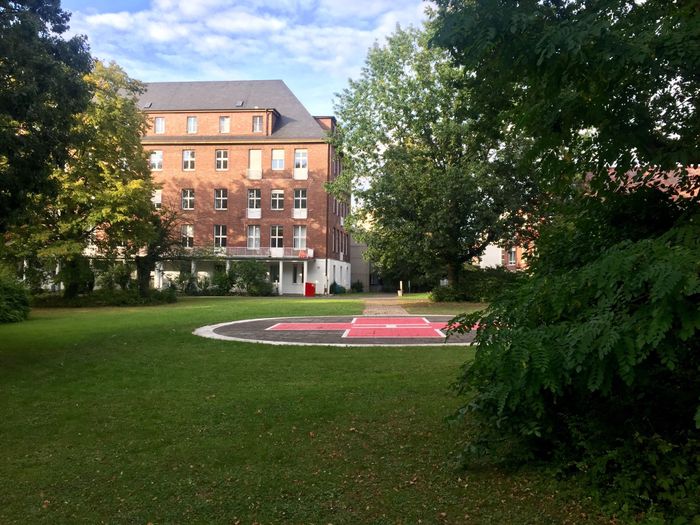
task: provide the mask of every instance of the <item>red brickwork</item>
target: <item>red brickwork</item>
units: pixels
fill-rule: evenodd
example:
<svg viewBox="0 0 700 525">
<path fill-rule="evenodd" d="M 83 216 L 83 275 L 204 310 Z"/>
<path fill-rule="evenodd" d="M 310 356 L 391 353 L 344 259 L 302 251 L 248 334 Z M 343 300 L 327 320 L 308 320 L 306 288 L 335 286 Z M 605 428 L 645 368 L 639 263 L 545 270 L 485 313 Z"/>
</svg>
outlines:
<svg viewBox="0 0 700 525">
<path fill-rule="evenodd" d="M 191 224 L 194 228 L 194 248 L 214 247 L 214 225 L 227 225 L 227 247 L 247 247 L 247 225 L 261 225 L 260 247 L 270 247 L 270 226 L 282 226 L 284 247 L 293 247 L 293 225 L 303 225 L 307 227 L 306 247 L 314 250 L 314 258 L 339 258 L 340 251 L 344 253 L 343 260 L 349 261 L 349 241 L 341 222 L 348 209 L 347 203 L 338 203 L 326 193 L 324 184 L 336 175 L 338 166 L 334 159 L 332 146 L 318 139 L 308 141 L 288 139 L 276 141 L 269 136 L 277 115 L 274 110 L 261 111 L 200 112 L 194 111 L 148 113 L 153 126 L 154 117 L 165 117 L 165 133 L 156 135 L 152 127 L 144 139 L 145 148 L 150 151 L 162 151 L 162 170 L 153 171 L 154 181 L 162 186 L 162 204 L 178 212 L 182 224 Z M 293 219 L 294 189 L 307 189 L 307 219 Z M 306 150 L 308 154 L 308 179 L 294 180 L 295 150 Z M 247 218 L 248 189 L 261 189 L 261 218 Z M 250 180 L 247 174 L 250 150 L 261 150 L 261 180 Z M 214 206 L 215 189 L 228 189 L 228 205 L 226 210 L 216 210 Z M 194 210 L 183 210 L 181 204 L 182 189 L 195 189 Z M 284 210 L 271 210 L 271 190 L 282 190 L 284 194 Z M 195 154 L 195 170 L 183 170 L 183 150 L 193 150 Z M 272 149 L 284 151 L 284 169 L 272 169 Z M 225 150 L 228 155 L 228 169 L 216 169 L 216 150 Z M 219 133 L 219 116 L 230 116 L 230 133 Z M 197 116 L 197 133 L 187 134 L 187 116 Z M 263 116 L 263 132 L 253 132 L 253 116 Z M 333 126 L 333 120 L 328 118 L 324 125 Z"/>
</svg>

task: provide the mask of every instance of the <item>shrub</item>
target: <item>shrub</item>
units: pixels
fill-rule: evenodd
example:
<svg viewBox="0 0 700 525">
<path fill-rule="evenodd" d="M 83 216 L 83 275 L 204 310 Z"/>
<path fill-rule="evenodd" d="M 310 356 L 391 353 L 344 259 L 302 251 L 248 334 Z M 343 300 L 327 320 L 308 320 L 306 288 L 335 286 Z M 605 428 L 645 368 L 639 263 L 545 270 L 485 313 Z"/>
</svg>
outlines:
<svg viewBox="0 0 700 525">
<path fill-rule="evenodd" d="M 177 289 L 182 293 L 189 295 L 198 295 L 197 279 L 195 275 L 190 272 L 181 270 L 175 282 Z"/>
<path fill-rule="evenodd" d="M 19 322 L 25 320 L 28 316 L 30 310 L 29 305 L 29 297 L 28 292 L 24 285 L 18 281 L 10 270 L 0 267 L 0 323 Z"/>
<path fill-rule="evenodd" d="M 433 289 L 430 295 L 430 299 L 435 302 L 453 302 L 462 301 L 489 302 L 519 279 L 523 274 L 509 271 L 503 268 L 490 268 L 482 269 L 471 266 L 460 274 L 459 282 L 455 285 L 441 286 Z"/>
<path fill-rule="evenodd" d="M 472 436 L 465 445 L 465 458 L 472 459 L 483 454 L 517 460 L 540 458 L 554 460 L 562 468 L 578 469 L 611 494 L 620 495 L 631 508 L 658 507 L 669 515 L 688 518 L 700 513 L 697 495 L 700 484 L 700 274 L 700 214 L 679 218 L 668 231 L 644 238 L 630 234 L 643 218 L 637 213 L 637 222 L 623 234 L 633 240 L 619 240 L 593 257 L 596 247 L 566 252 L 551 249 L 552 245 L 564 246 L 572 228 L 587 228 L 592 243 L 606 235 L 607 216 L 594 227 L 587 223 L 595 210 L 590 209 L 557 230 L 541 237 L 542 251 L 553 256 L 538 263 L 532 277 L 518 282 L 480 314 L 456 317 L 453 331 L 461 333 L 478 321 L 476 358 L 466 366 L 458 382 L 459 391 L 470 396 L 470 402 L 458 412 L 474 426 Z M 568 258 L 568 265 L 555 264 Z M 608 198 L 607 208 L 616 205 Z"/>
<path fill-rule="evenodd" d="M 362 281 L 359 280 L 354 282 L 351 285 L 351 290 L 356 293 L 360 293 L 363 292 L 364 286 Z"/>
<path fill-rule="evenodd" d="M 149 290 L 149 294 L 145 297 L 140 296 L 137 289 L 123 290 L 100 289 L 88 294 L 67 298 L 55 293 L 37 295 L 32 298 L 32 302 L 35 307 L 53 308 L 58 307 L 93 307 L 116 306 L 143 306 L 177 302 L 177 296 L 175 287 L 170 287 L 163 290 Z"/>
<path fill-rule="evenodd" d="M 212 281 L 212 286 L 217 294 L 224 295 L 229 293 L 234 284 L 229 277 L 228 273 L 224 271 L 216 271 L 213 276 Z"/>
<path fill-rule="evenodd" d="M 131 265 L 118 262 L 110 264 L 100 272 L 96 283 L 102 288 L 110 290 L 114 290 L 118 287 L 122 290 L 127 290 L 132 283 L 131 277 L 133 269 Z"/>
<path fill-rule="evenodd" d="M 242 260 L 240 261 L 235 261 L 231 264 L 231 268 L 228 275 L 230 282 L 240 290 L 252 296 L 268 296 L 273 294 L 273 285 L 269 281 L 267 277 L 267 269 L 265 264 L 254 260 Z"/>
<path fill-rule="evenodd" d="M 87 258 L 83 256 L 76 256 L 71 259 L 64 260 L 61 265 L 61 269 L 55 278 L 64 285 L 64 296 L 67 298 L 75 297 L 80 294 L 88 293 L 93 290 L 95 283 L 95 275 Z"/>
<path fill-rule="evenodd" d="M 338 284 L 335 281 L 330 285 L 329 290 L 330 294 L 338 295 L 339 294 L 344 294 L 347 292 L 346 288 Z"/>
</svg>

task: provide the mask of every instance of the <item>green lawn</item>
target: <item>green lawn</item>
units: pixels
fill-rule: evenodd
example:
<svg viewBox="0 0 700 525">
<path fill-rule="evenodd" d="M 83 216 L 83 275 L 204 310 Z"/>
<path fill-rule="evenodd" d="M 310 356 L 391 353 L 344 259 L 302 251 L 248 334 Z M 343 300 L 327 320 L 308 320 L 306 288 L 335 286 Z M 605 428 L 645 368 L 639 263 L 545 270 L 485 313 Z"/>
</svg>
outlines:
<svg viewBox="0 0 700 525">
<path fill-rule="evenodd" d="M 281 347 L 210 340 L 190 335 L 197 326 L 236 319 L 262 316 L 360 314 L 363 304 L 358 300 L 210 298 L 187 300 L 161 307 L 35 310 L 27 323 L 0 326 L 0 523 L 269 523 L 413 523 L 574 524 L 607 522 L 579 492 L 536 471 L 509 473 L 493 469 L 465 472 L 456 470 L 450 459 L 458 433 L 444 422 L 459 402 L 448 388 L 472 350 L 464 347 L 412 348 L 365 348 Z"/>
</svg>

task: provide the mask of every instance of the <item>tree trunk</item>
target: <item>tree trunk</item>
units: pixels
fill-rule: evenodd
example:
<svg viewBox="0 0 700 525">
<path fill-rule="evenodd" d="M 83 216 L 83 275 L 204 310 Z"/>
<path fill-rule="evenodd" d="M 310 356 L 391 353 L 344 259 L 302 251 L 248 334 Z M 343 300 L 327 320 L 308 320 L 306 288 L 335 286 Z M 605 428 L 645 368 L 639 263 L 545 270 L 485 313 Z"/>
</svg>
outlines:
<svg viewBox="0 0 700 525">
<path fill-rule="evenodd" d="M 451 262 L 447 264 L 447 278 L 449 286 L 454 286 L 458 283 L 459 273 L 458 269 L 460 267 L 455 262 Z"/>
<path fill-rule="evenodd" d="M 146 298 L 149 294 L 150 288 L 150 280 L 151 272 L 155 270 L 155 264 L 156 262 L 154 258 L 147 255 L 148 256 L 138 256 L 135 258 L 137 274 L 137 283 L 139 295 Z"/>
</svg>

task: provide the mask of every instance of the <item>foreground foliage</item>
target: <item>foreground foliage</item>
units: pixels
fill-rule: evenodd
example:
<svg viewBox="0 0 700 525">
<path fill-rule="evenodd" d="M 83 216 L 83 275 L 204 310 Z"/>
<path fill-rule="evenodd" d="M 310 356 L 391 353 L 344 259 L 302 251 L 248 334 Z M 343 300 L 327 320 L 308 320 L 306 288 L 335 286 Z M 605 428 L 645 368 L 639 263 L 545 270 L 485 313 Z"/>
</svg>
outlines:
<svg viewBox="0 0 700 525">
<path fill-rule="evenodd" d="M 34 194 L 27 223 L 13 228 L 6 237 L 6 248 L 12 257 L 48 268 L 62 267 L 56 279 L 63 283 L 66 297 L 72 297 L 92 289 L 94 279 L 86 259 L 86 252 L 103 257 L 130 256 L 153 236 L 153 226 L 144 218 L 153 213 L 151 199 L 154 188 L 144 150 L 140 141 L 146 126 L 146 118 L 136 103 L 141 84 L 131 79 L 115 64 L 105 65 L 96 61 L 93 72 L 84 78 L 93 95 L 87 109 L 79 114 L 71 130 L 74 144 L 66 163 L 53 171 L 51 178 L 58 189 L 58 195 Z"/>
<path fill-rule="evenodd" d="M 59 0 L 1 0 L 0 5 L 0 232 L 4 232 L 9 225 L 21 223 L 32 193 L 56 194 L 57 186 L 49 179 L 53 170 L 65 162 L 76 140 L 72 132 L 76 114 L 84 110 L 90 99 L 90 88 L 81 78 L 91 70 L 92 61 L 85 38 L 79 35 L 66 40 L 62 36 L 68 29 L 69 14 L 61 9 Z"/>
<path fill-rule="evenodd" d="M 30 311 L 29 304 L 29 296 L 28 291 L 23 284 L 19 282 L 11 271 L 0 265 L 0 323 L 18 322 L 26 319 Z"/>
<path fill-rule="evenodd" d="M 658 215 L 660 234 L 642 237 L 632 224 L 620 239 L 613 239 L 622 232 L 606 229 L 610 215 L 593 222 L 591 212 L 616 209 L 620 218 L 632 198 L 620 195 L 618 204 L 608 201 L 603 208 L 598 200 L 589 197 L 574 221 L 562 219 L 544 230 L 539 249 L 550 256 L 572 236 L 590 238 L 592 246 L 577 253 L 562 254 L 557 263 L 546 257 L 533 261 L 534 273 L 491 305 L 485 313 L 458 317 L 457 333 L 478 322 L 476 359 L 465 366 L 458 388 L 471 398 L 460 414 L 475 425 L 464 452 L 471 460 L 482 454 L 515 460 L 553 458 L 561 468 L 580 471 L 593 478 L 599 486 L 614 487 L 611 498 L 620 498 L 634 508 L 660 508 L 663 512 L 688 518 L 700 513 L 700 255 L 700 214 L 695 212 Z M 668 215 L 677 215 L 676 224 L 663 232 Z M 600 246 L 602 252 L 593 258 L 587 255 Z"/>
<path fill-rule="evenodd" d="M 435 44 L 449 50 L 455 61 L 466 69 L 465 81 L 476 110 L 474 131 L 481 138 L 507 140 L 513 128 L 527 137 L 518 163 L 533 173 L 543 194 L 532 232 L 536 250 L 529 279 L 493 303 L 479 326 L 480 352 L 460 380 L 460 389 L 476 397 L 463 410 L 480 422 L 469 440 L 468 452 L 506 450 L 515 458 L 544 457 L 561 469 L 579 470 L 593 478 L 600 494 L 628 506 L 685 523 L 698 515 L 698 431 L 696 418 L 700 389 L 698 369 L 698 237 L 698 176 L 685 175 L 700 159 L 700 76 L 700 13 L 695 2 L 613 0 L 527 1 L 505 4 L 498 0 L 437 0 Z"/>
</svg>

